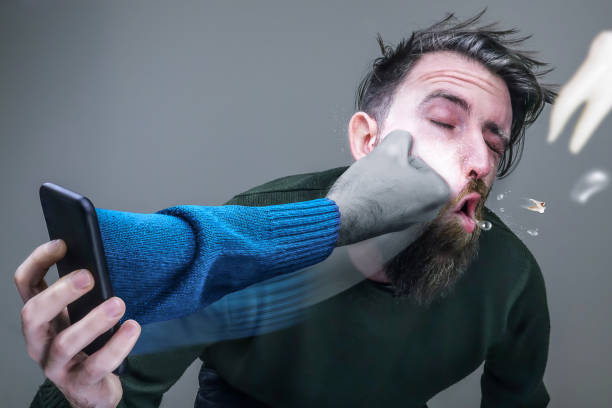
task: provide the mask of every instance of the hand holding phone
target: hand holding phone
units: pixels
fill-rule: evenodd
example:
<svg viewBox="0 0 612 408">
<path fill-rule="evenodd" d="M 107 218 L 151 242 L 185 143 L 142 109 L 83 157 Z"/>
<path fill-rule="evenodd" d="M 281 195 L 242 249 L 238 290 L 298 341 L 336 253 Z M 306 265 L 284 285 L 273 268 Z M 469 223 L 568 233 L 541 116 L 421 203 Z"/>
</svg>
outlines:
<svg viewBox="0 0 612 408">
<path fill-rule="evenodd" d="M 122 396 L 122 386 L 119 378 L 111 373 L 119 374 L 127 356 L 140 336 L 141 327 L 135 320 L 127 320 L 119 328 L 118 323 L 125 310 L 125 304 L 121 299 L 113 296 L 108 277 L 95 209 L 89 200 L 78 194 L 46 182 L 40 189 L 41 201 L 50 236 L 54 240 L 41 245 L 34 250 L 15 271 L 14 280 L 24 303 L 21 313 L 22 329 L 28 355 L 41 366 L 46 377 L 56 385 L 73 407 L 116 407 Z M 60 278 L 49 287 L 44 278 L 50 267 L 57 263 Z"/>
<path fill-rule="evenodd" d="M 39 190 L 40 199 L 50 239 L 61 239 L 67 244 L 67 252 L 65 257 L 57 262 L 57 267 L 60 278 L 77 269 L 87 269 L 93 276 L 95 284 L 92 290 L 68 306 L 68 313 L 72 324 L 78 322 L 95 307 L 113 296 L 112 288 L 107 268 L 103 245 L 94 206 L 88 198 L 53 183 L 44 183 Z M 109 340 L 119 327 L 119 323 L 103 334 L 82 350 L 90 356 L 98 350 Z"/>
<path fill-rule="evenodd" d="M 39 364 L 47 378 L 53 382 L 73 407 L 116 407 L 122 396 L 122 386 L 119 377 L 111 373 L 124 359 L 133 347 L 139 336 L 140 328 L 137 322 L 130 320 L 124 322 L 117 333 L 100 349 L 94 354 L 89 356 L 81 351 L 97 337 L 115 325 L 125 311 L 125 305 L 121 299 L 114 297 L 96 307 L 79 321 L 71 325 L 68 313 L 67 306 L 93 289 L 93 277 L 88 270 L 83 275 L 78 271 L 73 271 L 48 286 L 44 278 L 49 268 L 54 264 L 64 258 L 67 253 L 67 245 L 61 240 L 44 243 L 36 248 L 17 269 L 14 276 L 15 283 L 24 303 L 21 313 L 22 328 L 27 351 L 31 358 Z M 119 309 L 113 314 L 109 314 L 106 306 L 115 302 Z"/>
</svg>

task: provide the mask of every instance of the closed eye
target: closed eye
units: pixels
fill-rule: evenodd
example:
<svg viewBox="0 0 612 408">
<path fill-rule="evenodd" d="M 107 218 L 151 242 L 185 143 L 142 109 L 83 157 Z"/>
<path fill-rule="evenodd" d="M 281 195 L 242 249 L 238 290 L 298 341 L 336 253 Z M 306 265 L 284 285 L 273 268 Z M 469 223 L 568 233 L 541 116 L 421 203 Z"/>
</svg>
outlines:
<svg viewBox="0 0 612 408">
<path fill-rule="evenodd" d="M 451 130 L 455 128 L 456 127 L 452 125 L 447 123 L 441 122 L 431 119 L 430 120 L 431 122 L 436 125 L 445 129 L 449 129 Z M 492 145 L 487 143 L 487 146 L 495 153 L 501 157 L 504 153 L 504 149 L 499 149 Z"/>
<path fill-rule="evenodd" d="M 502 156 L 504 152 L 504 151 L 494 147 L 493 145 L 487 144 L 488 147 L 493 151 L 500 156 Z"/>
<path fill-rule="evenodd" d="M 431 122 L 440 127 L 447 129 L 454 129 L 455 127 L 455 126 L 445 123 L 433 120 L 430 119 Z"/>
</svg>

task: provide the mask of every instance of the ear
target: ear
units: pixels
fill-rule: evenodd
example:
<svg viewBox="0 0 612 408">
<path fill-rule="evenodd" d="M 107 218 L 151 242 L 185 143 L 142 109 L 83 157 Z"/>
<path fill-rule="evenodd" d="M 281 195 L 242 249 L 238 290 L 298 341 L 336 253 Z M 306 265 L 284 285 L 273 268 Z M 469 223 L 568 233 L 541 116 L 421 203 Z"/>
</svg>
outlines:
<svg viewBox="0 0 612 408">
<path fill-rule="evenodd" d="M 351 118 L 348 125 L 349 145 L 350 143 L 351 152 L 355 160 L 357 160 L 370 153 L 373 148 L 379 143 L 377 122 L 370 116 L 366 113 L 361 111 L 355 113 Z"/>
</svg>

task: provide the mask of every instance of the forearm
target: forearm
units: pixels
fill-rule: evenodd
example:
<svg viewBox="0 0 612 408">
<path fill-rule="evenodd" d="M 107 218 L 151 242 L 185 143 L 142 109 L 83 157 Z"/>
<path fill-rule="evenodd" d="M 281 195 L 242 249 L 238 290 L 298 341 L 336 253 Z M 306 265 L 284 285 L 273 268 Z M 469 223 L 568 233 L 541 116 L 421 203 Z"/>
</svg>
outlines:
<svg viewBox="0 0 612 408">
<path fill-rule="evenodd" d="M 263 207 L 221 206 L 217 207 L 191 206 L 174 206 L 152 214 L 140 214 L 101 209 L 97 211 L 111 281 L 115 294 L 126 302 L 126 313 L 122 320 L 132 318 L 144 323 L 175 318 L 189 314 L 229 293 L 274 276 L 303 268 L 323 260 L 331 253 L 337 241 L 340 217 L 337 207 L 331 200 L 321 199 L 300 203 Z"/>
</svg>

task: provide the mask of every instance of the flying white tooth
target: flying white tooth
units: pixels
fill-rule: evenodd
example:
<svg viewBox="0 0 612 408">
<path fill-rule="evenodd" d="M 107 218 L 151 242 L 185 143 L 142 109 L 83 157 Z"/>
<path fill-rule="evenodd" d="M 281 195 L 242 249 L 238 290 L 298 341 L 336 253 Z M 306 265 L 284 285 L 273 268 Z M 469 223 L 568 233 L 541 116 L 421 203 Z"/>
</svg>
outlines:
<svg viewBox="0 0 612 408">
<path fill-rule="evenodd" d="M 542 214 L 545 212 L 546 208 L 546 203 L 541 201 L 536 200 L 531 198 L 527 198 L 526 197 L 525 202 L 522 206 L 522 208 L 535 212 Z"/>
</svg>

